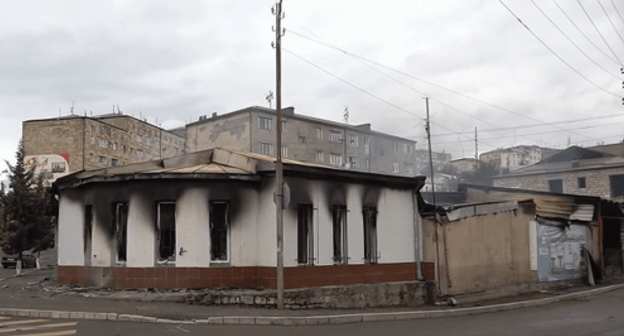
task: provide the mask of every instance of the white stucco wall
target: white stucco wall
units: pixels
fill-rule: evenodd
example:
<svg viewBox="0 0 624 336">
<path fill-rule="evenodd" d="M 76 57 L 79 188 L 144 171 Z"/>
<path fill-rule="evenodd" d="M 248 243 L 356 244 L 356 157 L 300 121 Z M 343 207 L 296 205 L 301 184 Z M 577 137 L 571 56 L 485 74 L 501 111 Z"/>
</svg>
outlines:
<svg viewBox="0 0 624 336">
<path fill-rule="evenodd" d="M 208 192 L 205 188 L 191 187 L 182 193 L 176 201 L 176 266 L 181 267 L 201 266 L 206 267 L 210 264 L 209 247 L 209 219 Z M 180 249 L 187 251 L 180 255 Z"/>
<path fill-rule="evenodd" d="M 61 195 L 59 206 L 59 223 L 63 223 L 58 228 L 58 250 L 57 259 L 58 265 L 67 266 L 73 266 L 84 265 L 84 249 L 83 231 L 84 209 L 81 198 L 80 193 L 75 190 L 66 190 Z"/>
<path fill-rule="evenodd" d="M 156 253 L 156 247 L 155 243 L 156 237 L 156 213 L 155 204 L 151 196 L 154 194 L 144 190 L 134 191 L 130 196 L 128 204 L 128 223 L 127 238 L 128 242 L 127 253 L 127 267 L 153 267 Z"/>
</svg>

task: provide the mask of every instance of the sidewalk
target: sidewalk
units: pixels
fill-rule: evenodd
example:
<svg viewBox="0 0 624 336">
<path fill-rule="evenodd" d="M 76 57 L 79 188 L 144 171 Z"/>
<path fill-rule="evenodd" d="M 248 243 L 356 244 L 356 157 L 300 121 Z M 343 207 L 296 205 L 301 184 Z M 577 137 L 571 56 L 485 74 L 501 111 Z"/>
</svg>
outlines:
<svg viewBox="0 0 624 336">
<path fill-rule="evenodd" d="M 609 284 L 568 288 L 544 293 L 530 293 L 512 297 L 502 298 L 463 305 L 460 301 L 455 308 L 444 305 L 436 306 L 381 308 L 339 310 L 335 309 L 293 310 L 283 310 L 256 308 L 239 305 L 217 306 L 200 306 L 177 302 L 190 295 L 194 292 L 186 290 L 163 293 L 158 291 L 138 290 L 118 291 L 54 286 L 50 280 L 53 274 L 53 270 L 27 270 L 22 277 L 6 277 L 0 281 L 0 315 L 44 318 L 98 320 L 191 324 L 235 324 L 258 325 L 297 325 L 330 324 L 452 317 L 496 312 L 520 308 L 540 306 L 571 299 L 585 297 L 624 288 L 624 281 L 616 280 Z"/>
</svg>

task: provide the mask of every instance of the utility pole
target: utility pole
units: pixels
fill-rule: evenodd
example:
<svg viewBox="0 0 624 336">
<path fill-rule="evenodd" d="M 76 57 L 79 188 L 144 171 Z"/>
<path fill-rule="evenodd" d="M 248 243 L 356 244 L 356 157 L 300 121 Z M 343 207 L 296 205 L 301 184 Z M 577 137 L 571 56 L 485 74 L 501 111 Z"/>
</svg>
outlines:
<svg viewBox="0 0 624 336">
<path fill-rule="evenodd" d="M 283 33 L 281 28 L 282 10 L 282 0 L 278 0 L 272 12 L 276 17 L 276 25 L 274 28 L 276 35 L 276 40 L 274 46 L 276 53 L 276 148 L 276 189 L 275 193 L 276 211 L 277 257 L 277 274 L 276 278 L 277 284 L 277 306 L 281 311 L 284 307 L 284 283 L 283 228 L 283 167 L 281 155 L 281 132 L 282 128 L 281 121 L 281 37 Z"/>
<path fill-rule="evenodd" d="M 432 196 L 433 206 L 435 207 L 436 203 L 435 198 L 434 173 L 434 171 L 432 157 L 432 147 L 431 142 L 430 127 L 429 108 L 428 97 L 424 97 L 426 104 L 426 113 L 427 117 L 426 122 L 426 127 L 428 143 L 429 151 L 429 158 L 430 166 L 431 178 Z"/>
<path fill-rule="evenodd" d="M 475 159 L 477 160 L 477 164 L 476 168 L 478 169 L 480 164 L 478 154 L 478 149 L 477 132 L 477 126 L 475 126 Z"/>
</svg>

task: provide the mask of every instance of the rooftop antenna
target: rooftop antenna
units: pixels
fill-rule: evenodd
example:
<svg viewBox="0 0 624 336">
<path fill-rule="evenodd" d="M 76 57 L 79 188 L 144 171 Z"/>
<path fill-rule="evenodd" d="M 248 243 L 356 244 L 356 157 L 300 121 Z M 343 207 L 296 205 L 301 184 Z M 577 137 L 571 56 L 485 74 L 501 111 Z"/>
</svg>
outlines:
<svg viewBox="0 0 624 336">
<path fill-rule="evenodd" d="M 74 115 L 74 105 L 75 101 L 72 101 L 72 106 L 70 110 L 70 114 L 73 115 Z"/>
<path fill-rule="evenodd" d="M 119 104 L 117 104 L 117 114 L 120 114 L 121 116 L 122 113 L 120 109 Z"/>
<path fill-rule="evenodd" d="M 63 116 L 62 115 L 62 108 L 59 108 L 59 117 Z"/>
<path fill-rule="evenodd" d="M 349 107 L 345 106 L 343 114 L 343 116 L 345 124 L 348 124 L 349 113 L 348 108 Z"/>
<path fill-rule="evenodd" d="M 269 108 L 271 108 L 271 101 L 273 100 L 274 96 L 272 91 L 268 91 L 270 92 L 265 96 L 265 98 L 268 102 L 269 104 Z"/>
</svg>

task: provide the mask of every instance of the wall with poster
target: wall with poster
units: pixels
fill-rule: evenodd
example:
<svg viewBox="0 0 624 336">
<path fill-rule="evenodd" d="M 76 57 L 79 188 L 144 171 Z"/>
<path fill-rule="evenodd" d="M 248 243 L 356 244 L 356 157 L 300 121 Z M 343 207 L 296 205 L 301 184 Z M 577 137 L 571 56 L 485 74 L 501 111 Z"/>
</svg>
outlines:
<svg viewBox="0 0 624 336">
<path fill-rule="evenodd" d="M 50 186 L 56 179 L 69 173 L 69 158 L 68 154 L 62 154 L 60 155 L 52 154 L 46 155 L 31 155 L 25 157 L 25 165 L 27 170 L 34 170 L 36 175 L 42 175 L 46 186 Z"/>
<path fill-rule="evenodd" d="M 536 230 L 537 265 L 538 281 L 544 282 L 579 279 L 583 276 L 581 268 L 582 251 L 586 244 L 586 227 L 581 225 L 557 226 L 543 225 L 533 222 L 531 226 Z"/>
</svg>

